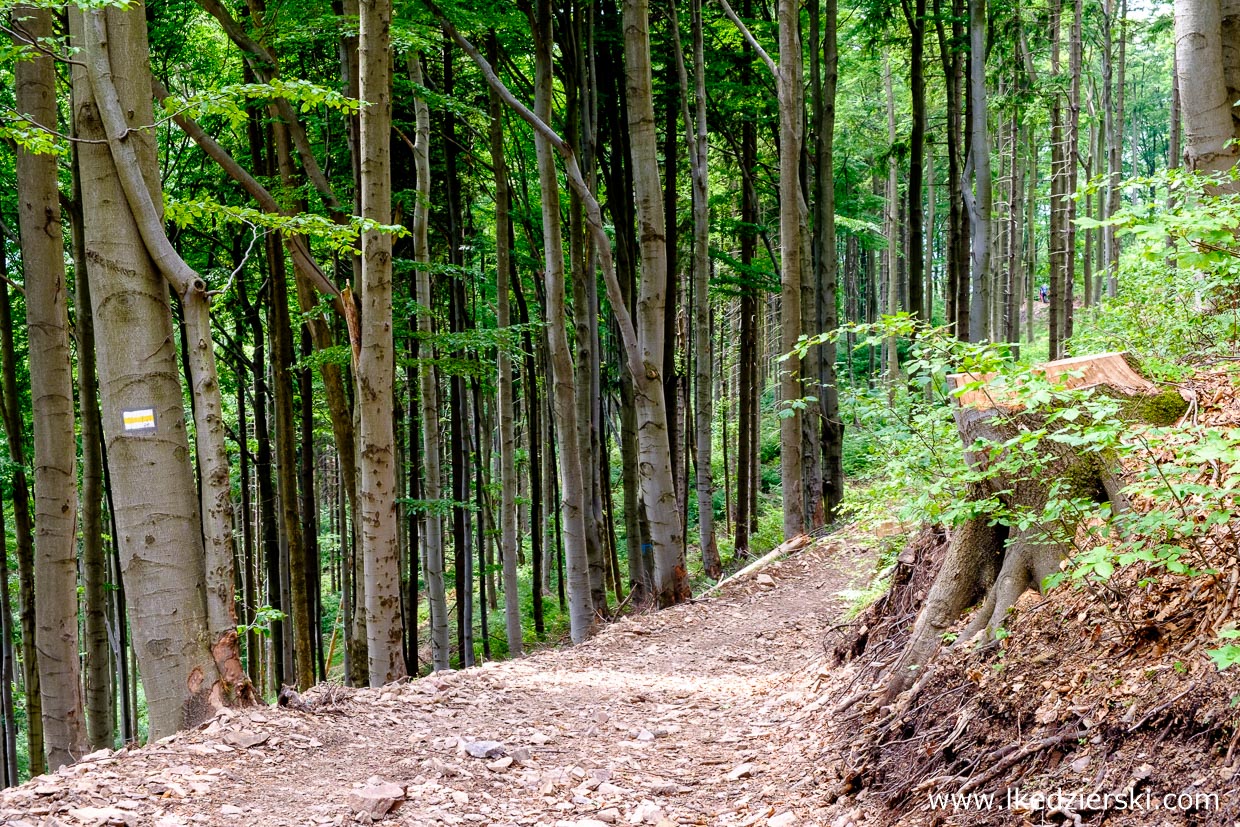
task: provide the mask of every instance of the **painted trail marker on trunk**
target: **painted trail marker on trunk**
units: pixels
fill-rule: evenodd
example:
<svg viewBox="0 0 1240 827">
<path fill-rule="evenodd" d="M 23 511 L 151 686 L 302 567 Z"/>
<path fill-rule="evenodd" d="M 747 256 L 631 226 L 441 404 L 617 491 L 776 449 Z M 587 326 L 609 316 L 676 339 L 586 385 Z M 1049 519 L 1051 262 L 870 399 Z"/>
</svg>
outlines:
<svg viewBox="0 0 1240 827">
<path fill-rule="evenodd" d="M 122 416 L 123 428 L 126 433 L 145 432 L 152 432 L 156 430 L 155 412 L 153 408 L 141 408 L 137 409 L 122 410 Z"/>
</svg>

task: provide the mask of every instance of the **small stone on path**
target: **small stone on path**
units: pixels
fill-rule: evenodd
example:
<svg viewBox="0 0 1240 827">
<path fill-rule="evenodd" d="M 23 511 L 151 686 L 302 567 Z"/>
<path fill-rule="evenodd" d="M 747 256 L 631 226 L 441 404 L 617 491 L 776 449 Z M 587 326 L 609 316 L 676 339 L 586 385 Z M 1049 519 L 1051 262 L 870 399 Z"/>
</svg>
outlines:
<svg viewBox="0 0 1240 827">
<path fill-rule="evenodd" d="M 464 746 L 466 753 L 475 758 L 498 758 L 505 755 L 507 751 L 506 747 L 501 742 L 495 741 L 484 740 L 480 741 L 467 742 Z"/>
<path fill-rule="evenodd" d="M 353 812 L 377 818 L 384 816 L 400 801 L 405 798 L 406 793 L 404 788 L 375 776 L 368 780 L 365 786 L 350 791 L 347 797 L 347 804 Z"/>
<path fill-rule="evenodd" d="M 726 775 L 728 781 L 734 781 L 749 777 L 753 775 L 757 768 L 755 764 L 748 762 L 739 765 Z"/>
</svg>

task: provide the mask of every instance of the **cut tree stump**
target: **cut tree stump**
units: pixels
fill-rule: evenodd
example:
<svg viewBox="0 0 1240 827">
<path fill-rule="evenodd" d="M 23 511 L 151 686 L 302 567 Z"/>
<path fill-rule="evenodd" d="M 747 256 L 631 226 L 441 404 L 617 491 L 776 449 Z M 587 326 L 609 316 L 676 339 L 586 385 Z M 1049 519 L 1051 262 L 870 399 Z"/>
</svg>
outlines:
<svg viewBox="0 0 1240 827">
<path fill-rule="evenodd" d="M 1048 362 L 1034 368 L 1036 372 L 1071 389 L 1107 386 L 1126 396 L 1155 395 L 1162 393 L 1161 389 L 1140 373 L 1132 356 L 1124 352 L 1112 352 L 1096 355 L 1075 357 Z M 1015 410 L 1022 406 L 1014 399 L 1014 390 L 1010 388 L 992 388 L 988 386 L 967 391 L 957 397 L 960 407 L 982 409 L 1003 408 L 1007 410 Z M 960 373 L 947 376 L 951 389 L 956 390 L 967 384 L 982 381 L 989 383 L 997 374 Z"/>
<path fill-rule="evenodd" d="M 1031 588 L 1040 589 L 1045 577 L 1059 570 L 1070 549 L 1042 526 L 1009 527 L 985 515 L 968 520 L 952 532 L 950 548 L 917 618 L 906 648 L 888 676 L 885 698 L 889 701 L 914 684 L 964 612 L 974 605 L 977 609 L 956 640 L 956 646 L 994 635 L 1019 597 Z M 1117 461 L 1101 453 L 1083 451 L 1050 438 L 1039 441 L 1040 467 L 1014 476 L 993 476 L 970 484 L 969 501 L 998 500 L 1007 511 L 1038 515 L 1044 510 L 1056 481 L 1068 481 L 1071 496 L 1110 504 L 1114 513 L 1128 508 Z M 1162 424 L 1174 424 L 1188 406 L 1177 391 L 1163 389 L 1142 375 L 1134 358 L 1125 353 L 1108 353 L 1047 362 L 1034 370 L 1070 388 L 1093 388 L 1122 401 L 1123 420 Z M 1014 386 L 992 381 L 996 376 L 964 373 L 948 377 L 953 390 L 982 380 L 988 383 L 960 394 L 953 412 L 969 466 L 984 471 L 992 461 L 990 450 L 972 450 L 980 442 L 991 446 L 1004 445 L 1022 432 L 1048 428 L 1044 413 L 1024 408 Z M 1072 534 L 1074 526 L 1059 525 L 1060 531 Z"/>
</svg>

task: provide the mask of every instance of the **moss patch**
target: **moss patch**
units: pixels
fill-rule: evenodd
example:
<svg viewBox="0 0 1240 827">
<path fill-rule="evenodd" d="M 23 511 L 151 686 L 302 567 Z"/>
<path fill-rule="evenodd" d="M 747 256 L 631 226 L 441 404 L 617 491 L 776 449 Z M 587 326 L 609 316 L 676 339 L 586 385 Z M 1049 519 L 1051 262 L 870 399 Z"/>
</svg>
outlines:
<svg viewBox="0 0 1240 827">
<path fill-rule="evenodd" d="M 1170 426 L 1175 424 L 1188 409 L 1188 404 L 1175 388 L 1164 390 L 1154 395 L 1137 397 L 1131 400 L 1124 413 L 1126 419 L 1142 421 L 1157 426 Z"/>
</svg>

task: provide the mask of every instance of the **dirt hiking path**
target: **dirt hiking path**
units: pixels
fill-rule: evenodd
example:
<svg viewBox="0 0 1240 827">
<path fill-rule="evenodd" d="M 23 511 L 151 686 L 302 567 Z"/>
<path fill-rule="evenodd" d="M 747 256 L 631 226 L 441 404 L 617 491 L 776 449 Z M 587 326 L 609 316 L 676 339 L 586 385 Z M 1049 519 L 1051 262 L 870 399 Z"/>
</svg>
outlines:
<svg viewBox="0 0 1240 827">
<path fill-rule="evenodd" d="M 376 821 L 404 825 L 745 825 L 784 827 L 827 823 L 815 780 L 816 738 L 808 718 L 822 703 L 813 689 L 824 636 L 844 608 L 838 592 L 858 583 L 869 561 L 867 552 L 829 541 L 736 582 L 704 601 L 617 622 L 586 644 L 374 690 L 319 689 L 309 694 L 311 711 L 265 708 L 224 716 L 197 730 L 139 749 L 96 753 L 83 762 L 0 794 L 0 819 L 11 825 L 343 825 Z"/>
</svg>

